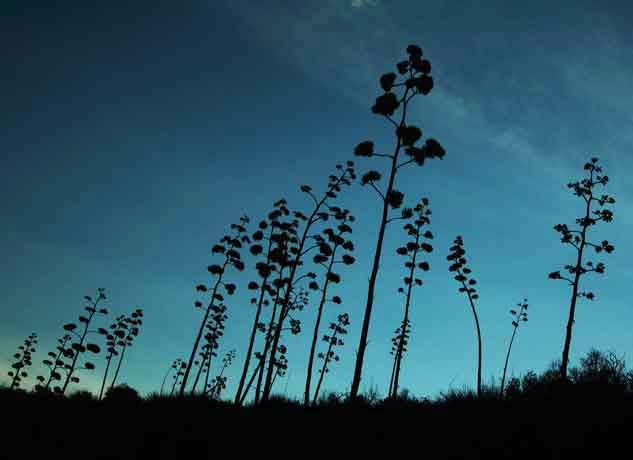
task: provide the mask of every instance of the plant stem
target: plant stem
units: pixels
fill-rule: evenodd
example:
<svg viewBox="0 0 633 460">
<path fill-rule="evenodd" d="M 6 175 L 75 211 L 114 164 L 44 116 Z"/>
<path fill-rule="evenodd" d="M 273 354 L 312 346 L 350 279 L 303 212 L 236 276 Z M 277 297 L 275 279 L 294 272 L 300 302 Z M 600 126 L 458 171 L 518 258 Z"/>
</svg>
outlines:
<svg viewBox="0 0 633 460">
<path fill-rule="evenodd" d="M 309 356 L 306 380 L 304 395 L 304 403 L 307 407 L 310 401 L 310 390 L 314 357 L 315 353 L 321 319 L 324 306 L 327 299 L 327 292 L 329 284 L 329 279 L 327 274 L 331 273 L 332 268 L 335 260 L 335 256 L 338 245 L 335 244 L 332 251 L 329 265 L 327 269 L 325 281 L 320 302 L 317 313 Z"/>
<path fill-rule="evenodd" d="M 396 148 L 394 152 L 388 184 L 383 202 L 383 208 L 378 237 L 373 260 L 372 269 L 369 282 L 367 298 L 360 338 L 356 359 L 354 374 L 351 386 L 350 395 L 350 399 L 356 399 L 359 391 L 365 352 L 366 350 L 369 327 L 373 307 L 375 286 L 379 270 L 380 259 L 382 254 L 382 249 L 389 211 L 389 203 L 388 199 L 392 191 L 397 171 L 397 162 L 401 146 L 401 138 L 398 136 Z M 403 98 L 403 114 L 399 126 L 403 128 L 405 120 L 407 104 L 406 99 L 409 89 L 407 89 Z"/>
<path fill-rule="evenodd" d="M 563 380 L 567 379 L 567 371 L 569 358 L 569 354 L 577 300 L 579 284 L 581 273 L 583 251 L 586 243 L 586 233 L 588 229 L 588 225 L 587 225 L 591 210 L 591 202 L 592 194 L 586 201 L 586 208 L 585 219 L 581 235 L 581 242 L 578 250 L 575 274 L 573 284 L 569 316 L 566 328 L 566 334 L 562 356 L 561 368 L 560 373 Z M 593 172 L 591 178 L 593 180 Z"/>
<path fill-rule="evenodd" d="M 214 305 L 216 298 L 217 291 L 222 281 L 224 273 L 229 261 L 228 255 L 223 265 L 222 270 L 217 279 L 213 289 L 211 299 L 205 313 L 204 317 L 202 321 L 187 364 L 179 392 L 181 398 L 184 394 L 186 386 L 196 353 L 206 324 L 212 308 Z"/>
<path fill-rule="evenodd" d="M 511 350 L 518 326 L 518 318 L 517 320 L 517 324 L 514 328 L 509 345 L 506 356 L 505 361 L 500 390 L 500 396 L 502 396 L 503 398 L 506 375 L 509 359 Z"/>
</svg>

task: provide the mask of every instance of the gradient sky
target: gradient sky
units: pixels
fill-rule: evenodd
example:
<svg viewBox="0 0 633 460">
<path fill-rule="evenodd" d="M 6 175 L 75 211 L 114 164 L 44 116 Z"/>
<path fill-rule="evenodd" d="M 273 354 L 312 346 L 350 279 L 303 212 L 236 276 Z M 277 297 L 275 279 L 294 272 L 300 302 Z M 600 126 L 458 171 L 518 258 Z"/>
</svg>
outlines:
<svg viewBox="0 0 633 460">
<path fill-rule="evenodd" d="M 401 385 L 417 395 L 433 396 L 449 388 L 475 385 L 476 337 L 470 308 L 447 269 L 446 254 L 455 235 L 463 235 L 473 274 L 479 282 L 485 380 L 499 379 L 511 330 L 509 308 L 527 296 L 531 320 L 519 333 L 511 359 L 510 372 L 541 371 L 561 353 L 570 290 L 561 282 L 548 281 L 547 274 L 573 261 L 573 250 L 561 245 L 552 227 L 558 222 L 572 223 L 582 206 L 564 185 L 582 174 L 582 165 L 590 156 L 599 156 L 612 180 L 606 191 L 616 196 L 615 221 L 591 229 L 597 240 L 608 239 L 617 247 L 613 255 L 602 257 L 608 271 L 600 280 L 587 275 L 585 288 L 595 290 L 598 300 L 579 304 L 572 348 L 573 363 L 593 346 L 633 355 L 633 306 L 630 300 L 633 208 L 633 129 L 633 5 L 629 2 L 511 2 L 435 2 L 368 0 L 109 2 L 87 7 L 88 2 L 9 2 L 0 7 L 1 70 L 0 75 L 0 222 L 0 370 L 3 381 L 13 351 L 32 330 L 41 337 L 32 374 L 41 370 L 40 363 L 62 332 L 61 326 L 81 313 L 83 295 L 105 286 L 113 314 L 125 313 L 141 305 L 147 320 L 123 370 L 122 380 L 144 392 L 157 390 L 172 359 L 188 356 L 201 316 L 193 307 L 195 285 L 207 281 L 210 248 L 244 212 L 257 222 L 277 199 L 284 196 L 293 208 L 305 210 L 311 203 L 297 190 L 302 183 L 321 191 L 336 163 L 351 158 L 354 145 L 371 138 L 382 151 L 393 146 L 392 128 L 368 110 L 379 92 L 378 76 L 392 70 L 409 43 L 418 43 L 432 63 L 436 89 L 427 97 L 414 99 L 409 120 L 446 147 L 446 158 L 403 171 L 398 183 L 408 205 L 427 195 L 433 211 L 431 228 L 436 237 L 424 286 L 414 291 L 411 345 L 403 365 Z M 344 304 L 327 306 L 326 323 L 344 310 L 351 315 L 351 333 L 324 385 L 325 390 L 347 391 L 351 380 L 380 208 L 372 190 L 355 185 L 340 202 L 355 214 L 356 266 L 340 269 L 344 282 L 331 293 L 341 295 Z M 376 385 L 383 395 L 389 385 L 391 337 L 401 318 L 403 301 L 395 295 L 404 270 L 395 250 L 404 239 L 400 224 L 388 229 L 361 388 Z M 252 270 L 236 280 L 239 293 L 227 303 L 229 318 L 221 353 L 237 347 L 237 358 L 229 373 L 228 396 L 233 394 L 253 315 L 246 286 Z M 302 392 L 314 306 L 303 312 L 304 333 L 288 339 L 290 369 L 275 389 L 296 396 Z M 358 159 L 359 172 L 382 167 L 379 159 Z M 98 371 L 85 376 L 83 385 L 93 389 L 104 363 L 97 359 Z"/>
</svg>

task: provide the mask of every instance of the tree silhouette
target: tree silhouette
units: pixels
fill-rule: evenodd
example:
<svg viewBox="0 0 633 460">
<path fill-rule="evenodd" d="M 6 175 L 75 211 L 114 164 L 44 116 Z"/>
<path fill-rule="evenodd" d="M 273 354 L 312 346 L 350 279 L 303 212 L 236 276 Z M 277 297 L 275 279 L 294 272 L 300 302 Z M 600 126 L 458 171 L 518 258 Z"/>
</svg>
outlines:
<svg viewBox="0 0 633 460">
<path fill-rule="evenodd" d="M 323 382 L 326 373 L 329 373 L 331 360 L 337 362 L 341 359 L 334 351 L 334 347 L 343 346 L 345 342 L 338 336 L 347 334 L 347 328 L 349 324 L 349 314 L 345 313 L 338 315 L 336 323 L 330 323 L 329 329 L 332 331 L 330 335 L 324 335 L 322 340 L 328 344 L 328 347 L 325 353 L 319 353 L 318 358 L 323 360 L 323 364 L 319 372 L 320 376 L 316 387 L 312 401 L 314 405 L 318 399 L 319 392 Z"/>
<path fill-rule="evenodd" d="M 394 73 L 387 73 L 380 78 L 380 85 L 385 93 L 378 97 L 372 109 L 373 113 L 385 117 L 396 129 L 396 144 L 393 154 L 375 153 L 373 141 L 363 141 L 355 147 L 354 154 L 358 156 L 387 158 L 391 164 L 386 188 L 383 193 L 375 184 L 382 178 L 378 171 L 371 170 L 362 176 L 362 184 L 371 186 L 380 197 L 382 204 L 382 214 L 378 229 L 378 234 L 369 281 L 367 299 L 362 326 L 350 394 L 350 398 L 355 399 L 359 391 L 370 322 L 374 299 L 374 294 L 382 251 L 386 225 L 391 221 L 389 217 L 390 209 L 400 208 L 405 195 L 394 188 L 397 173 L 403 167 L 412 163 L 422 166 L 427 159 L 444 158 L 445 152 L 440 143 L 429 137 L 421 147 L 414 146 L 422 138 L 422 131 L 416 126 L 407 124 L 406 117 L 409 103 L 417 94 L 428 95 L 433 87 L 433 79 L 429 74 L 431 70 L 430 62 L 422 57 L 422 49 L 416 45 L 409 45 L 407 49 L 408 59 L 397 64 L 397 68 L 404 81 L 397 83 L 398 76 Z M 404 88 L 403 95 L 399 97 L 391 91 L 395 88 Z M 395 121 L 392 117 L 399 108 L 401 109 L 399 122 Z M 399 162 L 403 149 L 408 158 Z"/>
<path fill-rule="evenodd" d="M 331 283 L 338 284 L 341 280 L 340 275 L 333 271 L 334 265 L 339 264 L 352 265 L 356 259 L 348 253 L 354 250 L 353 242 L 346 239 L 346 234 L 351 233 L 352 229 L 348 223 L 354 222 L 354 218 L 347 209 L 343 210 L 335 208 L 337 212 L 335 218 L 339 223 L 337 227 L 324 229 L 321 235 L 313 235 L 314 245 L 318 247 L 319 253 L 312 258 L 314 263 L 325 268 L 323 287 L 321 288 L 315 279 L 308 284 L 310 289 L 321 292 L 309 355 L 304 395 L 304 404 L 308 405 L 310 401 L 313 365 L 320 325 L 324 307 L 327 301 L 337 304 L 343 302 L 339 296 L 328 297 L 328 289 Z M 339 250 L 347 251 L 342 257 L 336 258 Z"/>
<path fill-rule="evenodd" d="M 414 285 L 422 286 L 422 280 L 414 276 L 416 268 L 427 272 L 430 268 L 429 263 L 425 261 L 419 262 L 417 258 L 420 250 L 429 253 L 434 249 L 429 243 L 421 241 L 424 239 L 432 239 L 433 235 L 430 231 L 422 232 L 424 226 L 430 224 L 431 211 L 428 207 L 428 198 L 423 198 L 415 207 L 411 215 L 415 215 L 414 223 L 406 223 L 403 228 L 411 238 L 406 245 L 397 249 L 397 254 L 408 257 L 405 265 L 409 273 L 404 278 L 404 286 L 398 289 L 398 293 L 404 293 L 406 288 L 404 316 L 400 327 L 396 330 L 396 334 L 392 340 L 392 347 L 391 354 L 395 357 L 390 382 L 389 397 L 396 398 L 398 394 L 399 378 L 403 354 L 406 352 L 411 330 L 409 314 L 412 290 Z"/>
<path fill-rule="evenodd" d="M 13 370 L 8 372 L 8 375 L 11 379 L 10 389 L 19 388 L 23 379 L 28 377 L 26 369 L 32 365 L 32 353 L 35 353 L 35 346 L 38 342 L 36 333 L 32 333 L 25 339 L 23 345 L 18 346 L 18 351 L 12 356 L 16 361 L 10 366 Z"/>
<path fill-rule="evenodd" d="M 465 250 L 463 246 L 463 239 L 460 235 L 453 241 L 453 245 L 450 249 L 451 253 L 447 256 L 447 260 L 452 262 L 449 268 L 449 272 L 456 272 L 454 279 L 460 284 L 459 292 L 466 293 L 472 310 L 475 322 L 478 342 L 477 390 L 477 397 L 481 396 L 482 388 L 481 380 L 482 366 L 482 343 L 480 325 L 474 301 L 479 297 L 476 290 L 473 286 L 477 283 L 475 279 L 468 276 L 472 271 L 467 266 L 467 261 L 465 258 Z"/>
<path fill-rule="evenodd" d="M 225 257 L 221 265 L 210 265 L 208 268 L 209 273 L 215 278 L 212 289 L 203 284 L 198 285 L 196 289 L 201 293 L 211 292 L 210 299 L 207 306 L 201 323 L 188 361 L 186 365 L 179 392 L 180 397 L 184 395 L 190 373 L 193 366 L 204 330 L 206 326 L 213 307 L 218 302 L 223 302 L 224 298 L 220 291 L 222 288 L 228 296 L 234 294 L 236 288 L 235 284 L 224 282 L 224 276 L 228 267 L 231 266 L 240 272 L 244 270 L 245 265 L 241 258 L 239 250 L 245 244 L 250 244 L 250 238 L 244 234 L 246 231 L 245 225 L 249 222 L 248 218 L 245 216 L 240 218 L 239 224 L 231 224 L 231 229 L 234 235 L 225 235 L 220 241 L 220 243 L 213 246 L 211 252 L 214 254 L 221 254 Z M 196 308 L 203 308 L 203 303 L 199 300 L 194 303 Z"/>
<path fill-rule="evenodd" d="M 508 364 L 512 346 L 516 335 L 516 333 L 520 324 L 528 321 L 528 316 L 527 312 L 528 306 L 527 299 L 524 299 L 522 303 L 518 303 L 516 309 L 511 309 L 510 312 L 512 319 L 513 332 L 509 343 L 508 350 L 506 355 L 503 373 L 500 388 L 500 395 L 503 396 L 504 392 L 505 383 Z"/>
<path fill-rule="evenodd" d="M 576 260 L 573 265 L 569 264 L 564 267 L 569 275 L 562 275 L 560 271 L 556 271 L 549 274 L 549 279 L 562 280 L 568 282 L 572 289 L 569 314 L 560 370 L 561 379 L 566 379 L 571 341 L 577 301 L 580 296 L 593 301 L 596 295 L 592 292 L 583 292 L 579 291 L 581 276 L 592 272 L 603 274 L 606 266 L 601 262 L 595 264 L 591 261 L 584 262 L 583 258 L 586 247 L 593 247 L 596 253 L 604 252 L 609 253 L 614 251 L 615 247 L 606 240 L 599 243 L 588 242 L 588 229 L 600 222 L 612 222 L 613 214 L 611 210 L 603 207 L 607 204 L 615 204 L 615 199 L 611 196 L 604 194 L 598 196 L 594 195 L 594 190 L 597 185 L 606 186 L 609 180 L 608 176 L 603 174 L 597 158 L 593 158 L 583 166 L 588 176 L 579 181 L 567 183 L 567 187 L 572 190 L 574 195 L 583 200 L 584 204 L 584 215 L 576 219 L 577 229 L 571 229 L 565 224 L 558 224 L 553 227 L 561 236 L 561 243 L 572 246 L 576 252 Z M 592 205 L 597 205 L 597 209 L 593 209 Z"/>
</svg>

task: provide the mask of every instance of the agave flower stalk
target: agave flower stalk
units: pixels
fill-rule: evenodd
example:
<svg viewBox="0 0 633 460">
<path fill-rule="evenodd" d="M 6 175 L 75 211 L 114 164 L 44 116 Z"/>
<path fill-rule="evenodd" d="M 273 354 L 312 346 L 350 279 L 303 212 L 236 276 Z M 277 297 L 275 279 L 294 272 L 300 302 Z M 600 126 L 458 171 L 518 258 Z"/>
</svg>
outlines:
<svg viewBox="0 0 633 460">
<path fill-rule="evenodd" d="M 325 237 L 317 234 L 313 237 L 319 249 L 319 253 L 313 257 L 313 262 L 325 268 L 325 279 L 321 289 L 316 281 L 310 282 L 309 288 L 321 292 L 321 297 L 318 308 L 309 355 L 304 394 L 304 405 L 310 404 L 311 384 L 314 361 L 321 320 L 325 304 L 328 300 L 339 305 L 342 301 L 339 296 L 328 297 L 328 289 L 331 283 L 340 283 L 340 275 L 333 271 L 335 264 L 353 265 L 355 258 L 346 252 L 341 258 L 336 258 L 339 249 L 349 252 L 354 250 L 353 241 L 345 239 L 345 235 L 353 231 L 347 222 L 354 222 L 354 217 L 350 215 L 348 210 L 344 210 L 335 216 L 340 223 L 336 229 L 328 228 L 322 232 Z"/>
<path fill-rule="evenodd" d="M 219 374 L 217 375 L 212 383 L 205 386 L 205 393 L 209 394 L 211 398 L 219 399 L 221 395 L 221 391 L 226 388 L 226 383 L 227 379 L 224 375 L 225 370 L 230 367 L 232 363 L 235 358 L 236 350 L 232 349 L 224 355 L 222 362 L 222 366 Z"/>
<path fill-rule="evenodd" d="M 579 181 L 568 183 L 567 187 L 584 202 L 584 215 L 576 220 L 577 228 L 571 229 L 565 224 L 558 224 L 553 227 L 561 236 L 561 243 L 572 246 L 576 252 L 576 260 L 574 264 L 566 265 L 565 269 L 570 275 L 561 275 L 561 271 L 556 271 L 549 274 L 550 279 L 566 281 L 572 288 L 569 315 L 567 324 L 560 371 L 562 380 L 567 378 L 568 362 L 577 302 L 579 296 L 591 301 L 595 299 L 595 294 L 591 292 L 583 292 L 579 291 L 581 276 L 593 272 L 600 274 L 605 273 L 605 266 L 602 262 L 595 264 L 591 261 L 584 262 L 585 249 L 592 247 L 598 253 L 602 252 L 611 253 L 616 249 L 609 241 L 605 240 L 599 243 L 593 243 L 588 240 L 588 229 L 600 222 L 610 223 L 613 219 L 613 212 L 609 209 L 603 207 L 608 204 L 614 204 L 615 200 L 612 196 L 604 194 L 596 196 L 595 191 L 596 186 L 606 186 L 609 180 L 608 176 L 603 174 L 603 169 L 598 163 L 598 158 L 593 158 L 583 166 L 588 176 Z"/>
<path fill-rule="evenodd" d="M 178 385 L 181 384 L 181 377 L 183 377 L 187 366 L 187 362 L 179 358 L 174 361 L 174 363 L 172 366 L 176 371 L 175 375 L 173 376 L 174 382 L 170 393 L 170 397 L 174 395 L 175 392 Z"/>
<path fill-rule="evenodd" d="M 334 347 L 345 345 L 343 341 L 339 336 L 348 333 L 346 328 L 350 325 L 348 313 L 345 313 L 338 316 L 336 323 L 330 323 L 331 335 L 324 335 L 322 340 L 329 344 L 325 354 L 321 353 L 318 354 L 319 359 L 323 359 L 323 365 L 319 372 L 320 374 L 312 402 L 313 406 L 318 399 L 319 392 L 326 373 L 329 373 L 331 360 L 337 362 L 341 359 L 334 351 Z"/>
<path fill-rule="evenodd" d="M 471 273 L 471 269 L 467 267 L 467 261 L 464 256 L 466 255 L 462 236 L 457 236 L 453 243 L 447 260 L 452 262 L 449 271 L 457 273 L 454 278 L 460 285 L 459 292 L 466 293 L 474 317 L 476 328 L 478 344 L 477 388 L 477 394 L 480 398 L 482 386 L 481 384 L 482 364 L 482 344 L 480 324 L 475 305 L 475 301 L 479 298 L 476 288 L 472 287 L 478 282 L 474 278 L 467 276 Z"/>
<path fill-rule="evenodd" d="M 245 266 L 238 250 L 242 247 L 243 243 L 250 244 L 250 238 L 244 234 L 246 231 L 245 225 L 249 222 L 246 216 L 240 218 L 240 223 L 230 225 L 234 235 L 226 235 L 220 240 L 220 244 L 213 245 L 212 254 L 220 254 L 224 255 L 224 260 L 221 265 L 212 265 L 207 268 L 210 274 L 216 278 L 212 288 L 210 289 L 205 285 L 201 284 L 197 286 L 197 291 L 202 293 L 211 292 L 211 297 L 209 301 L 193 345 L 191 353 L 185 369 L 179 392 L 180 397 L 184 396 L 185 391 L 190 373 L 194 363 L 203 334 L 213 307 L 218 301 L 223 302 L 223 296 L 219 292 L 222 287 L 228 295 L 233 295 L 236 289 L 235 284 L 224 282 L 224 276 L 228 267 L 231 266 L 240 272 L 244 270 Z M 202 301 L 195 301 L 196 308 L 203 308 Z"/>
<path fill-rule="evenodd" d="M 126 326 L 125 319 L 125 315 L 119 315 L 110 326 L 110 332 L 103 328 L 99 328 L 98 332 L 105 336 L 107 341 L 106 346 L 107 355 L 106 356 L 106 364 L 98 398 L 100 401 L 103 397 L 107 378 L 112 360 L 114 356 L 119 354 L 117 347 L 117 336 L 123 337 L 125 336 L 124 327 Z"/>
<path fill-rule="evenodd" d="M 282 199 L 274 203 L 274 209 L 268 214 L 268 221 L 262 220 L 259 224 L 259 228 L 252 236 L 254 243 L 250 248 L 250 252 L 255 256 L 264 254 L 264 261 L 256 263 L 256 269 L 261 282 L 251 281 L 247 287 L 251 290 L 259 290 L 258 297 L 251 298 L 251 304 L 257 304 L 256 312 L 252 327 L 245 359 L 234 402 L 238 405 L 241 398 L 249 368 L 257 332 L 263 329 L 260 320 L 263 307 L 270 303 L 265 294 L 274 295 L 274 291 L 268 282 L 271 275 L 277 270 L 277 266 L 272 262 L 282 238 L 279 219 L 283 216 L 289 216 L 289 211 L 286 205 L 286 201 Z M 264 253 L 264 246 L 260 243 L 262 240 L 267 241 L 267 247 Z M 263 233 L 268 229 L 268 237 Z"/>
<path fill-rule="evenodd" d="M 512 322 L 513 332 L 509 344 L 505 360 L 500 389 L 500 395 L 503 396 L 504 392 L 507 368 L 512 347 L 516 334 L 520 324 L 528 321 L 528 316 L 527 312 L 528 306 L 527 299 L 524 299 L 523 302 L 518 303 L 516 309 L 511 309 L 510 312 L 512 318 Z"/>
<path fill-rule="evenodd" d="M 397 249 L 397 254 L 408 257 L 405 265 L 409 273 L 404 278 L 405 287 L 400 287 L 397 292 L 402 293 L 406 291 L 404 315 L 400 328 L 396 330 L 396 335 L 392 341 L 393 345 L 392 352 L 394 356 L 394 362 L 390 384 L 389 397 L 396 398 L 398 394 L 399 379 L 403 354 L 406 352 L 411 330 L 409 315 L 412 295 L 412 290 L 415 285 L 422 286 L 422 279 L 415 277 L 416 268 L 427 272 L 430 267 L 428 262 L 418 260 L 419 251 L 430 253 L 433 248 L 430 243 L 423 241 L 423 239 L 433 239 L 433 234 L 429 231 L 423 232 L 423 226 L 430 224 L 431 211 L 428 207 L 428 199 L 424 198 L 414 207 L 415 220 L 413 224 L 409 223 L 404 225 L 404 229 L 412 239 L 404 246 Z"/>
<path fill-rule="evenodd" d="M 63 368 L 67 371 L 65 381 L 59 392 L 64 395 L 70 383 L 79 383 L 80 379 L 74 375 L 77 370 L 77 365 L 79 357 L 87 351 L 96 354 L 100 353 L 100 347 L 94 343 L 87 343 L 86 341 L 89 334 L 96 332 L 89 329 L 91 322 L 96 314 L 107 315 L 108 311 L 103 308 L 97 308 L 100 302 L 106 300 L 105 289 L 99 287 L 95 300 L 90 296 L 83 297 L 87 303 L 85 309 L 88 313 L 87 317 L 83 316 L 79 316 L 79 322 L 83 324 L 83 331 L 80 333 L 76 332 L 77 326 L 75 323 L 69 323 L 63 326 L 64 330 L 79 339 L 78 342 L 71 343 L 71 347 L 66 349 L 64 355 L 68 358 L 72 358 L 71 364 L 66 364 Z M 94 370 L 95 366 L 90 362 L 85 362 L 83 369 Z"/>
<path fill-rule="evenodd" d="M 160 396 L 163 396 L 165 385 L 169 376 L 171 373 L 172 369 L 176 369 L 176 361 L 173 362 L 173 363 L 169 365 L 167 371 L 164 376 L 161 385 L 159 393 Z"/>
<path fill-rule="evenodd" d="M 128 332 L 124 337 L 118 337 L 119 339 L 117 343 L 121 348 L 121 353 L 119 358 L 114 376 L 110 385 L 110 389 L 114 388 L 115 385 L 120 372 L 121 366 L 127 349 L 133 345 L 134 338 L 138 336 L 140 332 L 140 326 L 144 323 L 142 319 L 144 315 L 142 309 L 137 308 L 131 315 L 125 318 L 126 327 L 123 328 Z"/>
<path fill-rule="evenodd" d="M 47 359 L 43 360 L 43 364 L 49 369 L 49 375 L 47 380 L 44 376 L 37 376 L 38 383 L 35 388 L 37 390 L 49 390 L 51 384 L 53 380 L 59 381 L 62 377 L 58 371 L 59 367 L 63 368 L 65 364 L 62 358 L 66 352 L 68 342 L 73 338 L 69 334 L 65 334 L 62 338 L 58 339 L 57 353 L 49 351 L 48 356 L 54 360 L 52 361 Z M 45 379 L 46 383 L 44 384 Z"/>
<path fill-rule="evenodd" d="M 299 212 L 294 212 L 297 218 L 305 222 L 304 230 L 297 246 L 291 250 L 294 257 L 288 265 L 290 271 L 286 284 L 287 288 L 281 306 L 280 317 L 273 341 L 271 352 L 271 363 L 275 362 L 275 357 L 283 324 L 288 314 L 293 287 L 298 285 L 297 268 L 303 264 L 302 258 L 309 253 L 312 248 L 305 248 L 306 243 L 313 232 L 313 225 L 326 220 L 332 215 L 323 208 L 330 210 L 329 199 L 336 199 L 343 186 L 349 186 L 356 177 L 353 162 L 347 160 L 346 167 L 340 164 L 335 167 L 339 171 L 339 175 L 330 175 L 325 193 L 319 198 L 312 193 L 312 188 L 306 185 L 301 187 L 301 191 L 307 194 L 314 203 L 314 208 L 308 217 Z M 269 365 L 266 380 L 265 388 L 269 388 L 273 375 L 273 369 Z M 269 396 L 269 392 L 265 391 L 263 397 L 265 401 Z"/>
<path fill-rule="evenodd" d="M 380 78 L 380 84 L 385 93 L 376 99 L 372 112 L 385 117 L 396 129 L 395 151 L 391 154 L 375 153 L 373 141 L 364 141 L 357 145 L 354 151 L 354 155 L 366 157 L 379 157 L 387 159 L 390 164 L 386 189 L 382 192 L 376 185 L 382 176 L 378 171 L 372 170 L 363 175 L 361 184 L 370 186 L 380 197 L 382 208 L 381 219 L 378 226 L 378 235 L 369 280 L 367 298 L 349 398 L 354 399 L 358 396 L 374 300 L 374 295 L 384 240 L 386 227 L 390 220 L 390 210 L 399 208 L 402 204 L 404 197 L 403 193 L 395 189 L 397 173 L 404 167 L 412 163 L 422 166 L 426 160 L 437 158 L 442 159 L 445 154 L 443 147 L 434 139 L 428 138 L 420 148 L 415 145 L 422 137 L 422 131 L 417 127 L 407 123 L 407 110 L 412 99 L 416 96 L 429 94 L 433 87 L 433 80 L 430 75 L 431 65 L 429 61 L 422 58 L 422 49 L 416 45 L 409 45 L 407 49 L 408 59 L 397 64 L 397 68 L 404 81 L 397 82 L 398 76 L 394 73 L 387 73 Z M 391 116 L 401 107 L 400 119 L 397 123 Z M 403 95 L 399 97 L 391 91 L 395 88 L 404 88 Z M 410 158 L 401 160 L 402 150 Z"/>
<path fill-rule="evenodd" d="M 38 342 L 36 333 L 32 333 L 25 339 L 23 345 L 18 346 L 18 351 L 12 357 L 17 361 L 10 366 L 13 370 L 8 372 L 8 374 L 11 379 L 10 389 L 19 388 L 23 379 L 29 377 L 26 369 L 32 365 L 32 353 L 35 353 L 35 346 Z"/>
<path fill-rule="evenodd" d="M 223 336 L 225 327 L 224 324 L 228 317 L 225 313 L 227 309 L 225 305 L 221 304 L 213 307 L 213 314 L 209 323 L 206 327 L 209 332 L 205 335 L 206 345 L 204 348 L 199 365 L 198 371 L 191 390 L 191 394 L 194 395 L 202 371 L 206 368 L 205 387 L 205 390 L 208 383 L 208 377 L 210 370 L 212 357 L 217 356 L 216 350 L 219 346 L 219 339 Z"/>
</svg>

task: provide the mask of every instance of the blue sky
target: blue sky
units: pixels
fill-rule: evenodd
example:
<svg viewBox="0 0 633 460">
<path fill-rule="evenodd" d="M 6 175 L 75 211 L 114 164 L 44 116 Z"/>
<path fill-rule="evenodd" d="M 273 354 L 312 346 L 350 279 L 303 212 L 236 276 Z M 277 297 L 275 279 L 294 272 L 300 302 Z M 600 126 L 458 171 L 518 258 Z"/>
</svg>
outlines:
<svg viewBox="0 0 633 460">
<path fill-rule="evenodd" d="M 195 285 L 207 281 L 206 266 L 214 262 L 209 249 L 243 213 L 258 221 L 278 198 L 285 197 L 292 208 L 305 209 L 311 204 L 297 190 L 302 183 L 322 190 L 335 164 L 351 158 L 356 143 L 371 138 L 382 151 L 393 146 L 392 128 L 368 109 L 379 94 L 378 76 L 392 70 L 409 43 L 418 43 L 432 63 L 435 88 L 429 96 L 414 100 L 409 120 L 446 147 L 446 159 L 405 170 L 397 181 L 409 205 L 427 195 L 433 211 L 431 228 L 436 237 L 424 286 L 414 291 L 411 346 L 403 365 L 401 385 L 418 395 L 435 395 L 441 390 L 475 384 L 476 338 L 471 311 L 447 269 L 446 254 L 455 235 L 463 235 L 473 273 L 479 282 L 485 380 L 499 379 L 511 330 L 508 309 L 526 296 L 530 304 L 530 321 L 517 338 L 510 367 L 514 374 L 543 369 L 561 354 L 570 293 L 563 283 L 547 280 L 547 274 L 572 261 L 573 253 L 559 243 L 553 224 L 573 222 L 581 207 L 564 185 L 582 173 L 582 164 L 591 156 L 599 157 L 612 180 L 606 191 L 616 196 L 615 222 L 595 228 L 596 239 L 613 241 L 617 251 L 603 259 L 608 271 L 600 280 L 587 277 L 586 288 L 596 291 L 597 301 L 579 305 L 572 347 L 573 362 L 593 346 L 631 356 L 633 313 L 628 293 L 633 274 L 628 262 L 633 246 L 629 238 L 633 189 L 628 178 L 633 147 L 633 34 L 628 23 L 633 7 L 627 2 L 528 2 L 437 2 L 346 0 L 287 2 L 233 1 L 113 2 L 97 7 L 78 2 L 46 7 L 48 2 L 7 2 L 0 11 L 0 38 L 5 45 L 0 83 L 1 116 L 0 195 L 0 371 L 4 376 L 12 352 L 32 330 L 41 338 L 33 372 L 61 334 L 61 326 L 80 314 L 82 296 L 104 286 L 110 295 L 109 309 L 118 315 L 141 305 L 147 321 L 123 371 L 123 380 L 143 391 L 157 390 L 171 360 L 188 355 L 201 317 L 193 307 Z M 350 385 L 380 208 L 372 191 L 357 185 L 340 200 L 358 218 L 354 230 L 357 264 L 341 271 L 344 282 L 335 290 L 344 303 L 327 307 L 326 322 L 345 310 L 351 318 L 350 336 L 323 388 L 344 392 Z M 404 271 L 395 250 L 405 237 L 399 224 L 388 229 L 365 365 L 363 389 L 374 383 L 384 395 L 388 386 L 390 338 L 401 317 L 402 301 L 395 294 Z M 253 315 L 245 285 L 254 272 L 246 271 L 229 306 L 227 328 L 221 351 L 237 348 L 237 358 L 230 371 L 228 394 L 232 393 Z M 304 382 L 309 330 L 315 311 L 311 306 L 301 315 L 305 332 L 288 340 L 290 369 L 276 389 L 299 395 Z M 358 171 L 380 168 L 379 159 L 358 159 Z M 85 377 L 85 385 L 92 389 L 104 364 L 97 361 L 98 371 Z"/>
</svg>

